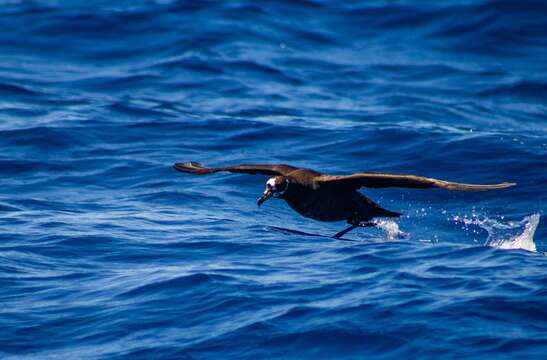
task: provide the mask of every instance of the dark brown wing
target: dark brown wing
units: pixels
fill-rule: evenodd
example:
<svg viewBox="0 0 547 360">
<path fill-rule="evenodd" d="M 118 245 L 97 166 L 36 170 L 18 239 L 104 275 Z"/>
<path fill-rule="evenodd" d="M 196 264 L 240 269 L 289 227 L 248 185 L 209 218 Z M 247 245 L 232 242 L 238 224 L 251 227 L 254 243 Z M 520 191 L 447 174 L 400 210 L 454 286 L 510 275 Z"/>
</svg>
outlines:
<svg viewBox="0 0 547 360">
<path fill-rule="evenodd" d="M 188 162 L 186 163 L 177 163 L 173 166 L 178 171 L 200 175 L 213 173 L 226 171 L 236 173 L 271 175 L 286 175 L 298 169 L 289 165 L 277 164 L 270 165 L 266 164 L 248 165 L 245 164 L 241 165 L 221 167 L 205 167 L 196 162 Z"/>
<path fill-rule="evenodd" d="M 380 173 L 358 173 L 353 175 L 343 176 L 323 175 L 316 178 L 315 181 L 318 186 L 336 186 L 354 188 L 366 187 L 373 188 L 398 187 L 411 188 L 417 188 L 422 189 L 436 187 L 450 190 L 469 191 L 475 191 L 501 189 L 517 185 L 514 183 L 504 183 L 489 185 L 483 185 L 467 184 L 452 182 L 431 178 L 424 177 L 413 175 L 403 175 Z"/>
</svg>

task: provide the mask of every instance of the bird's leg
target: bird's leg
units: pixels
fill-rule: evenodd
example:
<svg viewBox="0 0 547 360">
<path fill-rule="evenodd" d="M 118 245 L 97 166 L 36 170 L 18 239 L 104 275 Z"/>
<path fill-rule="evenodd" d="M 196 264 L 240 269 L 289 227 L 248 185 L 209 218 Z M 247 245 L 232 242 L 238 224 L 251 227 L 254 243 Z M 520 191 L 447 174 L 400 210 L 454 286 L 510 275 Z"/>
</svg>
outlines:
<svg viewBox="0 0 547 360">
<path fill-rule="evenodd" d="M 339 232 L 332 237 L 338 239 L 350 231 L 358 227 L 373 227 L 377 225 L 373 222 L 367 221 L 363 221 L 365 222 L 359 222 L 351 223 L 350 222 L 351 226 Z"/>
<path fill-rule="evenodd" d="M 360 226 L 358 225 L 351 225 L 351 226 L 339 232 L 332 237 L 338 239 L 342 236 L 352 230 Z"/>
</svg>

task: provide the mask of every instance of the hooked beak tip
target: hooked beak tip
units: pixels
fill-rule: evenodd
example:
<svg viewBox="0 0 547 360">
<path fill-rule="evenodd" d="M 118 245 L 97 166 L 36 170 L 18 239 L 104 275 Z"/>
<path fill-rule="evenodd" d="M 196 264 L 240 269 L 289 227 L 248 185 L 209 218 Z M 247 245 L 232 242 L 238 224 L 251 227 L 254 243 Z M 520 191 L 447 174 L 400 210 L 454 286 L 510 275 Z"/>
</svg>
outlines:
<svg viewBox="0 0 547 360">
<path fill-rule="evenodd" d="M 272 196 L 272 194 L 271 192 L 267 192 L 257 200 L 257 204 L 259 207 L 267 200 Z"/>
</svg>

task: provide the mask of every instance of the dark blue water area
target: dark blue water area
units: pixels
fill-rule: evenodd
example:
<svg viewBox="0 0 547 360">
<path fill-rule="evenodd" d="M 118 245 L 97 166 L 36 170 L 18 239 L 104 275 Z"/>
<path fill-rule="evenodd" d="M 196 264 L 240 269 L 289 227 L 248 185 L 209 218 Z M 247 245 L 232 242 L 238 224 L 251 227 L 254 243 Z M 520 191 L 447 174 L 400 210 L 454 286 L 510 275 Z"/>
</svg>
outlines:
<svg viewBox="0 0 547 360">
<path fill-rule="evenodd" d="M 7 359 L 363 359 L 445 358 L 544 359 L 547 349 L 547 226 L 543 217 L 547 209 L 547 3 L 543 1 L 225 1 L 8 1 L 0 1 L 0 355 Z M 421 175 L 468 183 L 517 182 L 517 186 L 499 191 L 469 192 L 391 188 L 361 190 L 384 207 L 404 214 L 399 220 L 379 220 L 377 228 L 356 229 L 337 241 L 330 237 L 347 226 L 344 222 L 324 223 L 301 217 L 279 199 L 255 206 L 268 177 L 237 174 L 190 175 L 173 171 L 172 163 L 191 160 L 214 166 L 247 163 L 286 163 L 334 174 L 373 171 Z"/>
</svg>

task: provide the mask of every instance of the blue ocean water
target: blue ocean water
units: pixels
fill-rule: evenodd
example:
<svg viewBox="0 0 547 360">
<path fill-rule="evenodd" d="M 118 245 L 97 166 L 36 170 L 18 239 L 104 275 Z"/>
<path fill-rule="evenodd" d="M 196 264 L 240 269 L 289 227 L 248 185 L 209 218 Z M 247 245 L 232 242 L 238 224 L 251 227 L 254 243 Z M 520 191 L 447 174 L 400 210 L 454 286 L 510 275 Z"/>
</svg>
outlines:
<svg viewBox="0 0 547 360">
<path fill-rule="evenodd" d="M 547 3 L 543 1 L 289 1 L 3 1 L 0 5 L 0 357 L 10 359 L 135 359 L 139 358 L 228 359 L 496 358 L 544 358 L 547 351 L 547 229 L 542 217 L 547 208 Z M 345 223 L 322 223 L 301 217 L 279 200 L 255 206 L 267 178 L 226 173 L 200 177 L 174 172 L 172 163 L 191 160 L 210 165 L 281 162 L 338 174 L 366 171 L 409 173 L 471 183 L 518 182 L 512 189 L 477 193 L 403 189 L 363 190 L 386 208 L 406 214 L 399 221 L 381 221 L 378 229 L 358 229 L 345 236 L 353 242 L 330 239 Z"/>
</svg>

